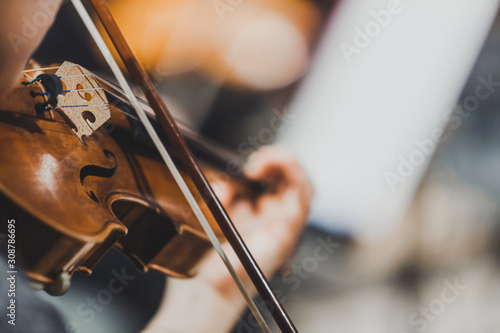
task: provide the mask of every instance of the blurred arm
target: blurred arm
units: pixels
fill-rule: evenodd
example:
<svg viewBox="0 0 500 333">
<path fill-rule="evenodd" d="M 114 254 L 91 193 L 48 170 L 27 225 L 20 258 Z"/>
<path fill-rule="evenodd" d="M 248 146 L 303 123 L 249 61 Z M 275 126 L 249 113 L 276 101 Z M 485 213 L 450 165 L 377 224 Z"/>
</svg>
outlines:
<svg viewBox="0 0 500 333">
<path fill-rule="evenodd" d="M 30 56 L 38 46 L 53 22 L 56 14 L 63 0 L 40 0 L 38 1 L 6 1 L 2 2 L 2 9 L 0 12 L 0 73 L 2 73 L 2 80 L 0 80 L 0 93 L 4 92 L 10 89 L 24 68 Z"/>
</svg>

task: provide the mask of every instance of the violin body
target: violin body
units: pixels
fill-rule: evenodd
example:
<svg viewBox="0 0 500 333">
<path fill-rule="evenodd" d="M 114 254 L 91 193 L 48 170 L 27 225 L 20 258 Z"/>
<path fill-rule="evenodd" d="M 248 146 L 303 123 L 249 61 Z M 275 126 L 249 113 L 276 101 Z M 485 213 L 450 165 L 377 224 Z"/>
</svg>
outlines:
<svg viewBox="0 0 500 333">
<path fill-rule="evenodd" d="M 65 118 L 53 110 L 38 112 L 34 106 L 39 104 L 45 87 L 40 84 L 20 85 L 13 92 L 0 98 L 0 193 L 2 209 L 3 219 L 16 218 L 16 250 L 31 281 L 53 294 L 62 294 L 68 289 L 71 275 L 76 271 L 90 274 L 93 267 L 112 246 L 116 247 L 134 261 L 140 270 L 144 272 L 151 268 L 176 277 L 189 277 L 195 273 L 196 266 L 211 247 L 206 235 L 155 148 L 146 141 L 137 140 L 132 133 L 132 127 L 120 108 L 110 103 L 111 119 L 109 123 L 81 141 Z M 219 237 L 220 231 L 201 198 L 196 198 Z M 205 164 L 204 170 L 209 180 L 216 177 L 217 171 Z M 189 187 L 194 187 L 188 178 L 184 176 Z"/>
</svg>

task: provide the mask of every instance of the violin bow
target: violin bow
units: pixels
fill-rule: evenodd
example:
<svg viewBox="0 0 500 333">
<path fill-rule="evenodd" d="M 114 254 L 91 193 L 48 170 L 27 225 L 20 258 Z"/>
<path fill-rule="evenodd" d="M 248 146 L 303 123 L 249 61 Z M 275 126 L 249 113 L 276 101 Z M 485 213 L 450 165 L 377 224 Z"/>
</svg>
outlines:
<svg viewBox="0 0 500 333">
<path fill-rule="evenodd" d="M 107 33 L 131 77 L 141 88 L 150 104 L 165 135 L 172 143 L 187 173 L 215 219 L 228 242 L 233 249 L 252 282 L 281 331 L 288 333 L 298 332 L 282 305 L 273 292 L 266 278 L 244 242 L 193 156 L 167 107 L 123 35 L 109 9 L 105 0 L 90 0 L 90 1 Z M 102 54 L 122 87 L 161 155 L 206 233 L 238 287 L 259 324 L 264 332 L 270 332 L 269 328 L 226 255 L 221 245 L 203 213 L 160 139 L 150 123 L 112 55 L 93 22 L 90 16 L 80 0 L 71 0 Z"/>
</svg>

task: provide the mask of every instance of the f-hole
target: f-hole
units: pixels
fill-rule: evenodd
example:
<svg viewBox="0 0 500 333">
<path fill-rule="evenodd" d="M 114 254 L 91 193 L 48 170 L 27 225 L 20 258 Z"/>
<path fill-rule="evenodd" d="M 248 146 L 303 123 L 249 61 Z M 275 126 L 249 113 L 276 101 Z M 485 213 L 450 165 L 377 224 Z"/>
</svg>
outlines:
<svg viewBox="0 0 500 333">
<path fill-rule="evenodd" d="M 146 271 L 148 264 L 178 233 L 173 221 L 165 214 L 161 213 L 157 210 L 143 202 L 132 199 L 117 199 L 111 205 L 111 209 L 114 214 L 128 229 L 128 234 L 120 239 L 119 244 L 122 248 L 121 250 L 135 262 L 139 269 Z"/>
</svg>

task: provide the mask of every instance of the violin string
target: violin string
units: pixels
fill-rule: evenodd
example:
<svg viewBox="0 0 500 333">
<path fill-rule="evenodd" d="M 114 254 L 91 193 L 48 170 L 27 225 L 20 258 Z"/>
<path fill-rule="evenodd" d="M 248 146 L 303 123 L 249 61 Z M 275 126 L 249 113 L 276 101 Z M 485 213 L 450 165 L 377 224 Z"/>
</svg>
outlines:
<svg viewBox="0 0 500 333">
<path fill-rule="evenodd" d="M 57 107 L 62 108 L 66 108 L 79 107 L 98 106 L 109 106 L 109 104 L 105 104 L 99 104 L 91 105 L 93 104 L 87 105 L 60 105 Z M 118 111 L 122 113 L 127 117 L 128 117 L 137 121 L 140 121 L 140 119 L 132 114 L 129 113 L 122 110 L 118 108 Z"/>
<path fill-rule="evenodd" d="M 96 27 L 92 19 L 80 0 L 71 0 L 74 6 L 104 58 L 110 67 L 116 78 L 124 90 L 129 100 L 155 145 L 192 210 L 227 269 L 255 317 L 262 330 L 266 333 L 271 332 L 263 317 L 228 257 L 194 196 L 183 177 L 180 173 L 148 118 L 145 112 L 141 107 L 137 98 L 133 92 L 125 77 Z"/>
<path fill-rule="evenodd" d="M 72 64 L 70 65 L 64 65 L 52 67 L 48 67 L 33 69 L 26 70 L 22 71 L 22 73 L 26 73 L 40 71 L 44 71 L 52 69 L 57 69 L 65 67 L 69 67 L 78 66 L 77 64 Z"/>
<path fill-rule="evenodd" d="M 37 69 L 27 70 L 23 71 L 23 73 L 25 72 L 44 71 L 50 69 L 56 69 L 65 67 L 69 67 L 80 66 L 76 64 L 71 64 L 73 65 L 67 65 L 55 67 L 48 67 Z M 93 76 L 93 74 L 91 73 L 82 73 L 84 74 L 67 75 L 63 76 L 59 76 L 59 78 L 82 77 L 80 76 Z M 38 80 L 36 79 L 35 79 L 33 80 Z"/>
<path fill-rule="evenodd" d="M 141 120 L 137 117 L 124 111 L 119 109 L 119 111 L 123 113 L 126 117 L 129 117 L 135 120 L 139 121 Z"/>
<path fill-rule="evenodd" d="M 93 76 L 93 74 L 89 73 L 85 73 L 83 74 L 69 75 L 63 76 L 59 76 L 59 78 L 67 78 L 74 77 L 89 76 Z"/>
<path fill-rule="evenodd" d="M 67 90 L 63 90 L 61 93 L 77 92 L 82 91 L 88 91 L 99 90 L 103 90 L 102 86 L 97 88 L 89 88 L 83 89 Z M 40 93 L 37 95 L 46 95 L 51 93 L 51 91 L 47 91 L 47 92 Z"/>
<path fill-rule="evenodd" d="M 85 73 L 83 74 L 69 75 L 63 76 L 59 76 L 59 78 L 67 78 L 74 77 L 89 76 L 93 76 L 93 74 L 89 73 Z M 30 84 L 36 81 L 40 81 L 42 79 L 38 77 L 35 78 L 28 82 Z"/>
<path fill-rule="evenodd" d="M 73 107 L 81 107 L 98 106 L 109 106 L 109 104 L 108 103 L 105 103 L 101 104 L 95 104 L 79 105 L 62 105 L 58 107 L 64 107 L 68 108 Z"/>
</svg>

